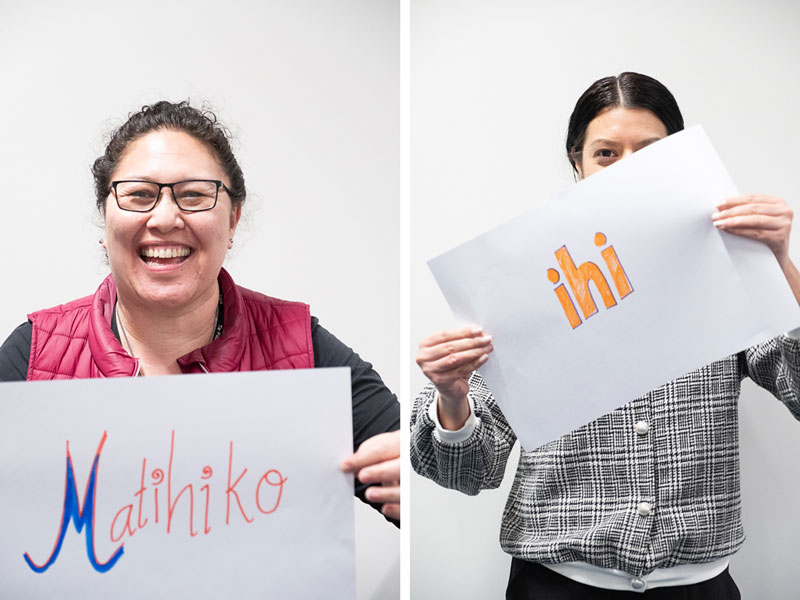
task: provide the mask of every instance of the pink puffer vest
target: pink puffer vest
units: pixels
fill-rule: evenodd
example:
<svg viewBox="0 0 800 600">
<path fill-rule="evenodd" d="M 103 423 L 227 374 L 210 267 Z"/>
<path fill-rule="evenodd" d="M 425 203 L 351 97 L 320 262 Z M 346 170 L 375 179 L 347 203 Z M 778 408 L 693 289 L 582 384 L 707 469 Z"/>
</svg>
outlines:
<svg viewBox="0 0 800 600">
<path fill-rule="evenodd" d="M 278 369 L 312 368 L 314 364 L 309 307 L 305 304 L 276 299 L 236 286 L 228 273 L 223 268 L 218 276 L 224 303 L 224 331 L 218 339 L 179 358 L 178 363 L 184 373 L 221 372 Z M 27 315 L 33 325 L 27 380 L 33 380 L 133 376 L 138 372 L 138 360 L 129 356 L 112 332 L 111 325 L 117 290 L 110 274 L 100 286 L 95 294 L 69 303 Z"/>
</svg>

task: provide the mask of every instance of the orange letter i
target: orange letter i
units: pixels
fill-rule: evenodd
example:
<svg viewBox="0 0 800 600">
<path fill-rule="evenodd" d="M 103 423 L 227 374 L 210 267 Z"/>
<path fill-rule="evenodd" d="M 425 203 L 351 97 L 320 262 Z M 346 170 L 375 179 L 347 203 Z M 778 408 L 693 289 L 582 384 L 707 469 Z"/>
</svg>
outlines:
<svg viewBox="0 0 800 600">
<path fill-rule="evenodd" d="M 573 329 L 582 324 L 582 322 L 566 289 L 564 284 L 560 284 L 554 290 L 565 314 L 568 319 L 570 324 Z M 558 271 L 552 268 L 547 270 L 548 279 L 553 283 L 557 283 L 560 279 L 560 275 Z"/>
</svg>

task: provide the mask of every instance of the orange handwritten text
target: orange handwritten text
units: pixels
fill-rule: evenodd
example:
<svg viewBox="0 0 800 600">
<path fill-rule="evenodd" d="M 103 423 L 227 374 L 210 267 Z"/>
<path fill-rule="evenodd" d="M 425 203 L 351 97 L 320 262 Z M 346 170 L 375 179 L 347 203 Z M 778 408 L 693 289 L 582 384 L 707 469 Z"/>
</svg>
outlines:
<svg viewBox="0 0 800 600">
<path fill-rule="evenodd" d="M 134 501 L 121 507 L 113 518 L 110 529 L 110 539 L 116 543 L 127 537 L 131 537 L 149 523 L 158 524 L 165 521 L 164 529 L 167 534 L 181 531 L 194 538 L 199 532 L 207 536 L 213 529 L 210 519 L 214 512 L 211 508 L 215 502 L 224 503 L 225 509 L 224 525 L 230 525 L 238 512 L 243 523 L 253 523 L 255 516 L 248 516 L 248 512 L 268 515 L 278 510 L 283 494 L 283 488 L 287 479 L 279 470 L 272 468 L 255 477 L 248 476 L 248 468 L 234 469 L 234 441 L 229 443 L 228 448 L 226 485 L 213 486 L 214 470 L 209 464 L 203 467 L 199 475 L 203 485 L 196 483 L 185 483 L 182 487 L 174 481 L 174 465 L 176 458 L 176 435 L 172 430 L 166 474 L 160 467 L 151 470 L 149 486 L 147 482 L 147 458 L 142 459 L 142 466 L 137 488 L 133 495 Z M 146 497 L 152 496 L 152 504 Z M 231 511 L 232 504 L 237 510 Z M 238 472 L 234 479 L 233 472 Z"/>
<path fill-rule="evenodd" d="M 565 245 L 554 252 L 558 264 L 585 319 L 599 312 L 589 285 L 593 283 L 607 309 L 617 305 L 617 301 L 605 276 L 597 264 L 587 261 L 577 267 Z M 600 253 L 610 274 L 621 301 L 634 291 L 632 286 L 613 246 L 609 246 Z M 554 291 L 565 315 L 573 330 L 583 322 L 565 285 L 561 283 L 555 287 Z M 554 284 L 560 283 L 561 274 L 557 269 L 551 268 L 546 271 L 549 281 Z M 599 231 L 594 238 L 595 245 L 602 248 L 607 242 L 606 235 Z"/>
</svg>

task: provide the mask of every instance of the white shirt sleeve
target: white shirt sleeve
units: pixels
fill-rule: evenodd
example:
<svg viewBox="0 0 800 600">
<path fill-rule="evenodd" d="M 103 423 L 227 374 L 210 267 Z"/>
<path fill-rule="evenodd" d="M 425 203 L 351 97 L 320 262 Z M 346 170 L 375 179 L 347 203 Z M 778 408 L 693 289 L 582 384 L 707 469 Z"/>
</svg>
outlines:
<svg viewBox="0 0 800 600">
<path fill-rule="evenodd" d="M 429 405 L 429 417 L 436 427 L 435 434 L 441 442 L 453 444 L 464 441 L 470 437 L 480 422 L 479 418 L 475 415 L 474 406 L 474 402 L 470 393 L 468 396 L 469 416 L 463 426 L 459 429 L 454 431 L 443 428 L 438 418 L 438 401 L 439 397 L 437 393 L 436 399 Z"/>
</svg>

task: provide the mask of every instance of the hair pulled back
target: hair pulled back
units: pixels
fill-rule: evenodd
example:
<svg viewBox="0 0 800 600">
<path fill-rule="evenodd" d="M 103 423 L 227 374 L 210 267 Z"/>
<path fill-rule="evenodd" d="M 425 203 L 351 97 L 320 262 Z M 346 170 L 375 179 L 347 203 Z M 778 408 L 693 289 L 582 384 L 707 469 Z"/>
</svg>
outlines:
<svg viewBox="0 0 800 600">
<path fill-rule="evenodd" d="M 654 78 L 634 72 L 624 72 L 619 75 L 606 77 L 595 81 L 578 99 L 569 121 L 566 142 L 567 155 L 574 171 L 578 175 L 578 165 L 580 161 L 588 125 L 599 113 L 614 107 L 648 109 L 662 121 L 669 135 L 684 129 L 683 118 L 674 97 L 666 87 Z"/>
<path fill-rule="evenodd" d="M 150 105 L 144 105 L 140 111 L 129 116 L 128 120 L 112 133 L 103 155 L 95 159 L 92 169 L 95 184 L 96 204 L 101 214 L 105 214 L 105 203 L 110 191 L 112 174 L 118 166 L 129 144 L 152 131 L 161 130 L 172 130 L 186 133 L 205 145 L 213 152 L 230 181 L 230 197 L 232 205 L 241 205 L 247 196 L 243 174 L 230 146 L 230 132 L 217 119 L 214 113 L 209 110 L 200 110 L 191 106 L 188 101 L 173 103 L 166 101 L 160 101 Z"/>
</svg>

